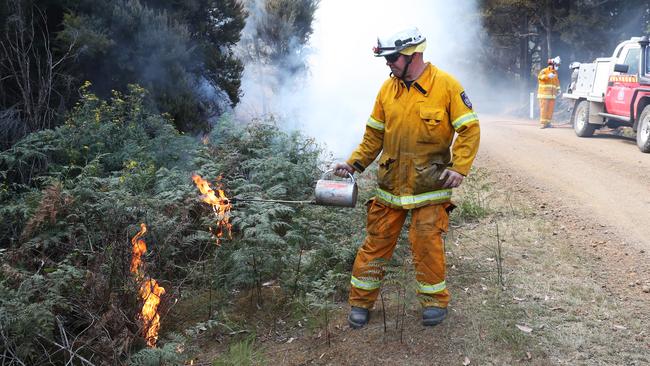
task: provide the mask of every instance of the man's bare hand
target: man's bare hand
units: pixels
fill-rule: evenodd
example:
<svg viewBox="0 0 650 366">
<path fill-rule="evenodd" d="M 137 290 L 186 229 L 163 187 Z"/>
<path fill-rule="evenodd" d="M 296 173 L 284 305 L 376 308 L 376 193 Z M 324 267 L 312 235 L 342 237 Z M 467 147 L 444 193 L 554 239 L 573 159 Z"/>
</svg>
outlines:
<svg viewBox="0 0 650 366">
<path fill-rule="evenodd" d="M 355 169 L 348 164 L 344 162 L 343 162 L 335 164 L 332 168 L 333 170 L 334 168 L 334 173 L 336 176 L 343 177 L 348 177 L 348 173 L 352 175 L 355 171 Z"/>
<path fill-rule="evenodd" d="M 463 175 L 452 170 L 446 169 L 442 172 L 442 173 L 439 179 L 440 180 L 444 180 L 443 188 L 454 188 L 459 186 L 462 182 L 464 178 L 464 176 Z"/>
</svg>

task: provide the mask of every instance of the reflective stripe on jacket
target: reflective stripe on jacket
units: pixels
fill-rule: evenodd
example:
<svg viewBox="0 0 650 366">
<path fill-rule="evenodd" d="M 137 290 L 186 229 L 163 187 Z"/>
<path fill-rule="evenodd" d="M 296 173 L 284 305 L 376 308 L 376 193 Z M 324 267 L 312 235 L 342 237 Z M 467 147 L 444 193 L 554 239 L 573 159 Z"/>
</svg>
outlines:
<svg viewBox="0 0 650 366">
<path fill-rule="evenodd" d="M 438 179 L 444 169 L 448 168 L 466 176 L 477 153 L 480 137 L 478 118 L 460 83 L 448 74 L 427 63 L 422 75 L 408 89 L 401 80 L 393 76 L 384 83 L 379 92 L 371 115 L 367 121 L 363 140 L 346 162 L 359 171 L 363 171 L 382 153 L 379 162 L 377 199 L 392 207 L 409 209 L 437 203 L 448 202 L 451 198 L 451 190 L 442 188 L 443 181 Z M 454 142 L 454 134 L 458 135 Z"/>
<path fill-rule="evenodd" d="M 538 75 L 538 92 L 537 99 L 556 99 L 557 94 L 560 92 L 560 84 L 557 72 L 552 66 L 548 66 L 540 71 Z M 549 77 L 549 74 L 553 74 L 553 77 Z"/>
</svg>

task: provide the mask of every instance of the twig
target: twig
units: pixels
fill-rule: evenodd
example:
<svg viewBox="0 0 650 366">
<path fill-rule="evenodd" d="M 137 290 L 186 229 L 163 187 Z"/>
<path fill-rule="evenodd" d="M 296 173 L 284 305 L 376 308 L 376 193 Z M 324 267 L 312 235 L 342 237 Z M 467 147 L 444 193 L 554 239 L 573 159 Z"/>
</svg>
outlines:
<svg viewBox="0 0 650 366">
<path fill-rule="evenodd" d="M 400 336 L 400 343 L 404 344 L 403 343 L 403 335 L 405 323 L 406 313 L 407 296 L 406 294 L 408 289 L 405 277 L 406 271 L 407 271 L 406 266 L 406 256 L 403 259 L 402 265 L 400 268 L 400 274 L 401 280 L 400 286 L 403 287 L 403 291 L 404 297 L 402 302 L 401 313 Z"/>
<path fill-rule="evenodd" d="M 380 290 L 380 297 L 382 308 L 383 323 L 384 329 L 384 333 L 387 333 L 387 329 L 386 316 L 385 304 L 382 290 Z"/>
<path fill-rule="evenodd" d="M 476 274 L 485 273 L 493 273 L 493 270 L 482 270 L 480 271 L 464 271 L 454 272 L 454 276 L 459 276 Z"/>
<path fill-rule="evenodd" d="M 498 222 L 496 222 L 496 227 L 497 245 L 496 262 L 497 266 L 498 280 L 502 288 L 506 285 L 504 285 L 503 274 L 502 260 L 501 253 L 501 248 L 499 230 Z"/>
<path fill-rule="evenodd" d="M 67 351 L 71 355 L 76 357 L 85 364 L 91 366 L 95 366 L 94 364 L 82 356 L 77 354 L 74 350 L 68 349 L 58 343 L 54 341 L 49 341 L 53 344 L 61 348 L 61 350 Z"/>
<path fill-rule="evenodd" d="M 231 336 L 243 333 L 249 333 L 250 331 L 245 329 L 244 330 L 234 331 L 233 331 L 227 334 Z M 226 325 L 224 324 L 220 324 L 224 326 Z"/>
<path fill-rule="evenodd" d="M 3 328 L 0 325 L 0 336 L 2 337 L 4 345 L 4 352 L 2 357 L 3 359 L 3 366 L 4 364 L 4 360 L 7 359 L 11 359 L 10 364 L 16 362 L 22 366 L 26 366 L 26 364 L 14 353 L 12 349 L 11 344 L 7 338 Z M 8 352 L 10 355 L 10 357 L 5 356 Z"/>
<path fill-rule="evenodd" d="M 331 347 L 331 340 L 329 328 L 329 305 L 326 300 L 325 317 L 326 315 L 326 335 L 328 347 Z M 335 293 L 332 293 L 333 301 L 336 300 L 334 299 Z"/>
<path fill-rule="evenodd" d="M 297 266 L 295 274 L 295 278 L 293 286 L 293 288 L 291 296 L 291 300 L 293 300 L 294 299 L 297 292 L 299 279 L 300 277 L 301 265 L 303 254 L 303 241 L 301 241 L 299 248 L 299 254 Z"/>
</svg>

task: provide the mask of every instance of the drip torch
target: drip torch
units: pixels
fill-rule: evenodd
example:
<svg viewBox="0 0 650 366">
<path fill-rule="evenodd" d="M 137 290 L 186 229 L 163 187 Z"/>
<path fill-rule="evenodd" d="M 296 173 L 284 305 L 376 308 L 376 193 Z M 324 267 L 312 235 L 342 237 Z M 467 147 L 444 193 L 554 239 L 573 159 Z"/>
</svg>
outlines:
<svg viewBox="0 0 650 366">
<path fill-rule="evenodd" d="M 240 198 L 234 197 L 229 200 L 233 203 L 242 202 L 262 202 L 292 204 L 310 204 L 327 206 L 348 207 L 355 207 L 357 199 L 358 191 L 356 182 L 352 174 L 348 173 L 349 180 L 335 180 L 325 179 L 327 174 L 333 172 L 333 170 L 328 170 L 323 175 L 316 183 L 315 190 L 315 199 L 311 200 L 276 200 L 270 199 Z"/>
</svg>

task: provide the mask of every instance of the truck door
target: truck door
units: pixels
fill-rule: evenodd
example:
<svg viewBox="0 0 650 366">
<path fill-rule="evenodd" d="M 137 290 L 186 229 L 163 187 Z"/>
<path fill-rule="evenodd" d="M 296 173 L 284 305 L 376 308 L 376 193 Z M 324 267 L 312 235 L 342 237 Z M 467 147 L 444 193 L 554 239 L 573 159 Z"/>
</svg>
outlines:
<svg viewBox="0 0 650 366">
<path fill-rule="evenodd" d="M 630 104 L 634 90 L 638 85 L 638 78 L 640 63 L 640 54 L 641 50 L 640 46 L 632 46 L 632 47 L 624 49 L 620 56 L 617 60 L 623 60 L 617 62 L 628 65 L 628 73 L 615 73 L 609 77 L 609 86 L 606 99 L 606 105 L 608 113 L 629 117 L 630 113 Z"/>
</svg>

